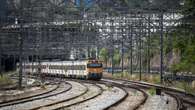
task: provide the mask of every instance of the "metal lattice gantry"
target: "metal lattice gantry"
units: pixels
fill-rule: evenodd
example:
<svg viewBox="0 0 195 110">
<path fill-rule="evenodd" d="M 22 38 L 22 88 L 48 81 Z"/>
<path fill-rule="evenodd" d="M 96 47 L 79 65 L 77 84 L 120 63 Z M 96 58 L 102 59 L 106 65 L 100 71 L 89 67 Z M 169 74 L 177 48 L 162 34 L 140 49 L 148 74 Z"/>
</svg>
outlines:
<svg viewBox="0 0 195 110">
<path fill-rule="evenodd" d="M 0 30 L 0 39 L 1 43 L 0 47 L 1 51 L 1 57 L 13 56 L 20 61 L 20 75 L 22 75 L 22 62 L 30 60 L 32 61 L 45 59 L 46 58 L 54 58 L 69 59 L 69 57 L 72 52 L 77 55 L 81 54 L 86 57 L 93 57 L 91 52 L 95 47 L 96 51 L 96 57 L 98 57 L 99 49 L 105 47 L 110 51 L 110 56 L 113 60 L 113 53 L 116 48 L 121 48 L 122 71 L 124 67 L 124 51 L 129 49 L 129 68 L 131 74 L 134 70 L 139 71 L 141 80 L 141 73 L 145 70 L 150 71 L 150 58 L 149 58 L 152 45 L 150 38 L 156 34 L 160 35 L 160 46 L 155 48 L 161 51 L 160 73 L 162 78 L 164 68 L 163 61 L 163 36 L 175 29 L 175 27 L 181 23 L 181 17 L 179 9 L 176 7 L 167 9 L 167 7 L 158 7 L 154 6 L 149 2 L 145 2 L 143 6 L 134 7 L 127 3 L 115 0 L 91 0 L 89 4 L 83 0 L 78 1 L 72 0 L 20 0 L 7 0 L 9 10 L 9 14 L 5 16 L 9 20 L 2 20 Z M 143 58 L 146 57 L 147 66 L 143 67 Z M 147 53 L 145 57 L 144 50 Z"/>
</svg>

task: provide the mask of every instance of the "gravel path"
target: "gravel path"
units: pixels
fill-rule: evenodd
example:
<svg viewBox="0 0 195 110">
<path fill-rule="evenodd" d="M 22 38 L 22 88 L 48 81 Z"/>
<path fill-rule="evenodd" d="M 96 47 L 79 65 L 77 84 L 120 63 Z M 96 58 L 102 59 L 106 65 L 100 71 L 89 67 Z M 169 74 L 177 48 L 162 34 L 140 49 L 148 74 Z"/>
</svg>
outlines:
<svg viewBox="0 0 195 110">
<path fill-rule="evenodd" d="M 85 84 L 88 88 L 88 92 L 85 94 L 79 97 L 72 100 L 71 100 L 57 104 L 53 106 L 49 106 L 38 109 L 41 110 L 49 110 L 60 109 L 64 109 L 64 108 L 75 104 L 78 103 L 85 101 L 92 98 L 96 97 L 102 93 L 102 92 L 101 88 L 93 84 Z"/>
<path fill-rule="evenodd" d="M 135 89 L 132 89 L 126 88 L 126 91 L 128 91 L 128 97 L 122 102 L 116 106 L 111 107 L 109 110 L 134 110 L 139 104 L 140 106 L 140 103 L 144 100 L 144 96 L 143 93 Z"/>
<path fill-rule="evenodd" d="M 58 102 L 59 101 L 61 101 L 69 99 L 77 96 L 87 91 L 87 88 L 81 84 L 77 82 L 74 82 L 70 81 L 68 82 L 72 85 L 72 89 L 66 92 L 64 92 L 60 94 L 53 96 L 45 98 L 39 99 L 40 100 L 35 100 L 28 102 L 23 103 L 12 106 L 9 106 L 0 108 L 2 110 L 26 110 L 33 109 L 43 106 Z M 62 89 L 66 89 L 67 84 L 63 83 L 62 82 L 63 86 L 61 86 Z M 75 92 L 76 91 L 78 92 Z"/>
<path fill-rule="evenodd" d="M 175 99 L 171 97 L 166 95 L 164 96 L 155 95 L 153 96 L 149 96 L 146 102 L 143 106 L 138 109 L 139 110 L 177 110 L 177 103 Z M 168 105 L 167 103 L 168 100 Z"/>
<path fill-rule="evenodd" d="M 64 109 L 65 110 L 100 110 L 104 109 L 109 106 L 113 104 L 123 98 L 126 94 L 127 93 L 123 90 L 117 87 L 108 87 L 104 85 L 101 84 L 100 86 L 102 87 L 104 91 L 103 92 L 101 95 L 88 101 L 84 102 L 80 104 L 69 107 Z"/>
</svg>

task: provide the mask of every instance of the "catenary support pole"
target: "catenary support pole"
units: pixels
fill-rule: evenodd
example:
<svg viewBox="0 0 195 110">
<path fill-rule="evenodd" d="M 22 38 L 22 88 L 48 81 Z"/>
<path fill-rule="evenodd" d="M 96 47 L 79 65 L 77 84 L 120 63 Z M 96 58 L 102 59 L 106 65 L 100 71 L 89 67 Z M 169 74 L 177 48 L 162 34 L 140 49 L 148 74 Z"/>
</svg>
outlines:
<svg viewBox="0 0 195 110">
<path fill-rule="evenodd" d="M 163 64 L 164 57 L 163 56 L 163 13 L 161 10 L 160 17 L 160 80 L 162 84 L 163 80 L 163 69 L 164 65 Z"/>
</svg>

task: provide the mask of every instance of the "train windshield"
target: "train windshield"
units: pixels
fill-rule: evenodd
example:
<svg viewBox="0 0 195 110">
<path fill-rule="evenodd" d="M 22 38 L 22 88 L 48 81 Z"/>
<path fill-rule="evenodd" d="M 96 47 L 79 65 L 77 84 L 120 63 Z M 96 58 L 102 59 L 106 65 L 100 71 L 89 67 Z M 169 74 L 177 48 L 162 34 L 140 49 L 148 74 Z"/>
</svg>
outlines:
<svg viewBox="0 0 195 110">
<path fill-rule="evenodd" d="M 88 66 L 86 67 L 91 68 L 101 68 L 102 66 L 102 64 L 98 63 L 91 63 L 86 65 Z"/>
</svg>

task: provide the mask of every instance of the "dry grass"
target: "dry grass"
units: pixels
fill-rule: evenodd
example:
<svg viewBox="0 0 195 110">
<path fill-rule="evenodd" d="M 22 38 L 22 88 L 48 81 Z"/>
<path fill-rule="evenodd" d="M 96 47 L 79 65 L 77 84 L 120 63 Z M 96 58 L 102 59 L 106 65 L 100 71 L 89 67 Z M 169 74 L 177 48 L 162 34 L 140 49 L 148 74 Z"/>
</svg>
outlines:
<svg viewBox="0 0 195 110">
<path fill-rule="evenodd" d="M 136 73 L 132 74 L 132 75 L 126 72 L 122 72 L 124 73 L 115 73 L 112 77 L 116 78 L 120 78 L 130 80 L 139 81 L 140 80 L 140 76 L 139 73 Z M 158 84 L 160 83 L 160 76 L 156 74 L 142 74 L 141 76 L 141 80 L 146 82 Z"/>
<path fill-rule="evenodd" d="M 183 90 L 187 92 L 188 93 L 195 95 L 195 87 L 193 87 L 192 83 L 188 83 L 183 81 L 178 82 L 180 81 L 175 81 L 172 86 Z"/>
<path fill-rule="evenodd" d="M 0 86 L 4 86 L 13 84 L 13 81 L 10 79 L 11 78 L 6 75 L 2 75 L 4 76 L 0 76 Z"/>
</svg>

